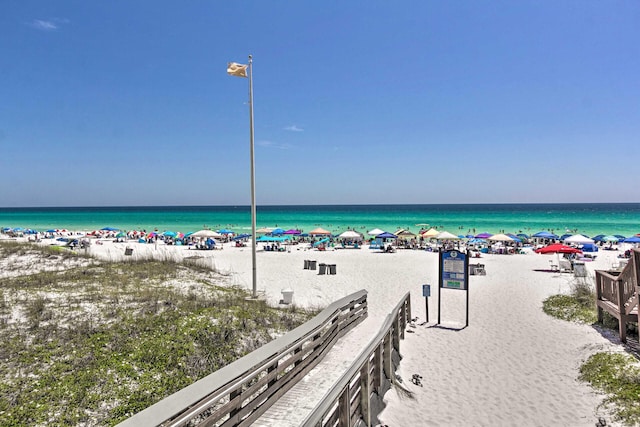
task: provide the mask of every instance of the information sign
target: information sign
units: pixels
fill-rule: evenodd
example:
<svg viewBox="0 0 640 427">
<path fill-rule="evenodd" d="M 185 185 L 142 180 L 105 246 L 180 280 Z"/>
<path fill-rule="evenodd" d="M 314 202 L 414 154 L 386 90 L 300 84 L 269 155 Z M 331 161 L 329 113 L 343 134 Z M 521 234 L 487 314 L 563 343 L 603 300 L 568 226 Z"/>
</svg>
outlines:
<svg viewBox="0 0 640 427">
<path fill-rule="evenodd" d="M 466 265 L 466 255 L 458 251 L 448 251 L 442 253 L 441 262 L 441 280 L 440 287 L 442 288 L 466 290 L 468 278 L 468 273 Z"/>
<path fill-rule="evenodd" d="M 423 284 L 423 297 L 430 297 L 430 285 L 426 284 Z"/>
</svg>

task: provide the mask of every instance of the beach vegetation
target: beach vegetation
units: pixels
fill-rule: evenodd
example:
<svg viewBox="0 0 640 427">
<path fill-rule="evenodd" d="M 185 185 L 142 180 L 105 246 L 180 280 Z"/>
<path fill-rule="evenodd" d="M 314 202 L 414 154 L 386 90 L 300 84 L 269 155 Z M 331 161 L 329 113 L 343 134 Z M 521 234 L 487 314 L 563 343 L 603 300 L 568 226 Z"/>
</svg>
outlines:
<svg viewBox="0 0 640 427">
<path fill-rule="evenodd" d="M 596 389 L 606 394 L 603 405 L 609 408 L 617 421 L 621 421 L 624 425 L 635 426 L 640 426 L 640 366 L 637 359 L 628 354 L 620 353 L 601 352 L 591 356 L 580 368 L 580 379 L 588 382 Z"/>
<path fill-rule="evenodd" d="M 110 262 L 84 258 L 81 263 L 71 263 L 55 270 L 24 268 L 0 277 L 0 375 L 0 425 L 113 425 L 252 351 L 310 319 L 318 311 L 270 307 L 265 301 L 248 300 L 249 292 L 232 284 L 231 278 L 206 268 L 167 261 L 141 260 Z M 0 263 L 17 254 L 26 255 L 43 267 L 51 257 L 50 248 L 31 245 L 25 248 L 2 242 L 0 246 Z"/>
<path fill-rule="evenodd" d="M 589 281 L 577 280 L 572 283 L 571 293 L 565 294 L 553 295 L 543 301 L 543 311 L 549 315 L 564 320 L 574 322 L 589 324 L 593 324 L 597 322 L 597 315 L 595 291 Z"/>
</svg>

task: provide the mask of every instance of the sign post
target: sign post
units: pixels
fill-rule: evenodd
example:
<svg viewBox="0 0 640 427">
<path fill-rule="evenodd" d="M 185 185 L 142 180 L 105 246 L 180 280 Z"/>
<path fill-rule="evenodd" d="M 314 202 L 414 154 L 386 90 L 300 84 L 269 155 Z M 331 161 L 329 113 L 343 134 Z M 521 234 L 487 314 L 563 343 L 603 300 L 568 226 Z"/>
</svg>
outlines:
<svg viewBox="0 0 640 427">
<path fill-rule="evenodd" d="M 469 282 L 468 263 L 468 256 L 465 254 L 456 250 L 439 252 L 439 275 L 438 298 L 438 320 L 437 324 L 440 324 L 441 318 L 441 289 L 445 288 L 450 289 L 462 290 L 466 291 L 466 321 L 465 326 L 469 325 L 469 293 L 468 286 Z"/>
<path fill-rule="evenodd" d="M 426 323 L 430 322 L 429 321 L 429 311 L 428 298 L 430 295 L 430 285 L 428 284 L 424 284 L 423 287 L 423 296 L 425 297 L 426 311 Z"/>
</svg>

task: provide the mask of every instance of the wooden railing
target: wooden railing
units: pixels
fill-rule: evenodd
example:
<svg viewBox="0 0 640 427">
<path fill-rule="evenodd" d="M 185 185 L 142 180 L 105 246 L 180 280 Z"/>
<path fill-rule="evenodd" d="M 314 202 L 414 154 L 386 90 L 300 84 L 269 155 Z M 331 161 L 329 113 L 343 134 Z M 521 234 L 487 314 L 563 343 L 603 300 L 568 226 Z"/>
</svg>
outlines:
<svg viewBox="0 0 640 427">
<path fill-rule="evenodd" d="M 631 258 L 621 272 L 596 270 L 596 301 L 598 312 L 598 321 L 602 323 L 604 311 L 606 311 L 619 320 L 619 334 L 622 342 L 626 342 L 626 324 L 630 322 L 638 322 L 638 294 L 640 289 L 638 285 L 638 278 L 640 271 L 640 250 L 634 248 Z"/>
<path fill-rule="evenodd" d="M 120 427 L 159 426 L 183 426 L 189 424 L 228 426 L 246 426 L 251 424 L 288 390 L 316 366 L 338 339 L 367 317 L 367 292 L 362 290 L 333 303 L 311 320 L 285 335 L 270 342 L 251 353 L 153 405 L 119 424 Z"/>
<path fill-rule="evenodd" d="M 394 360 L 399 361 L 399 349 L 400 339 L 404 337 L 404 332 L 411 317 L 411 308 L 410 295 L 408 292 L 395 308 L 392 313 L 387 316 L 380 331 L 354 362 L 346 373 L 344 374 L 305 420 L 302 425 L 306 427 L 335 426 L 348 427 L 363 423 L 368 427 L 372 425 L 382 407 L 382 399 L 395 377 L 395 366 Z M 393 357 L 394 351 L 398 357 Z"/>
</svg>

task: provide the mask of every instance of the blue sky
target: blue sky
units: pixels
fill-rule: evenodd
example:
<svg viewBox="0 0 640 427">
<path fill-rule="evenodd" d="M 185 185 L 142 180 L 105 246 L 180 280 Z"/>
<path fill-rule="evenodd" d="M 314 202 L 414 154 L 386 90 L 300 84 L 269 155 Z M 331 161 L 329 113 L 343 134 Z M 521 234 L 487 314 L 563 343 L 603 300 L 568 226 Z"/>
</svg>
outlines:
<svg viewBox="0 0 640 427">
<path fill-rule="evenodd" d="M 115 1 L 4 1 L 0 8 L 0 206 L 250 205 L 248 80 L 226 75 L 227 61 L 246 63 L 248 54 L 253 54 L 256 179 L 257 204 L 596 202 L 640 202 L 640 185 L 636 184 L 640 144 L 640 7 L 639 1 L 353 1 L 298 2 L 270 1 L 217 2 Z"/>
</svg>

